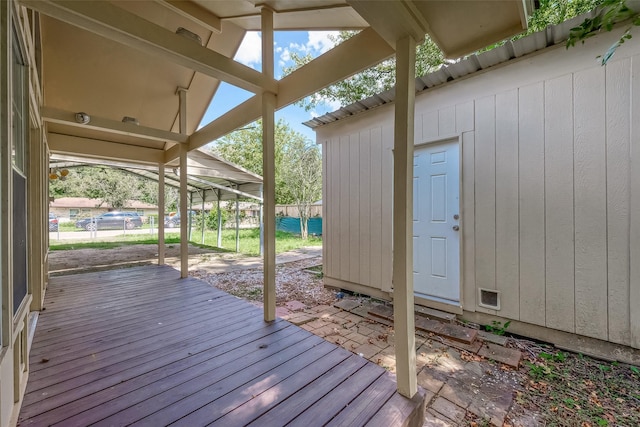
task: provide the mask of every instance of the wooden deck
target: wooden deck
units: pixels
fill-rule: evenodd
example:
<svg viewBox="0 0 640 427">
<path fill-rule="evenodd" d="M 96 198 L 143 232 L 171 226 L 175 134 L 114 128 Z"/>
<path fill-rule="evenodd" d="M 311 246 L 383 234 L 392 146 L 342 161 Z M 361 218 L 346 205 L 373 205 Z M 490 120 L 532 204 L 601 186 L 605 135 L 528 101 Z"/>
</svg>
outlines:
<svg viewBox="0 0 640 427">
<path fill-rule="evenodd" d="M 381 426 L 422 425 L 422 396 L 409 400 L 397 394 L 395 380 L 384 369 L 283 320 L 265 323 L 259 308 L 192 278 L 180 279 L 178 271 L 168 267 L 147 266 L 51 278 L 45 302 L 46 311 L 41 312 L 30 355 L 30 377 L 17 425 L 104 426 L 136 425 L 227 426 L 253 425 L 258 426 L 377 425 Z"/>
</svg>

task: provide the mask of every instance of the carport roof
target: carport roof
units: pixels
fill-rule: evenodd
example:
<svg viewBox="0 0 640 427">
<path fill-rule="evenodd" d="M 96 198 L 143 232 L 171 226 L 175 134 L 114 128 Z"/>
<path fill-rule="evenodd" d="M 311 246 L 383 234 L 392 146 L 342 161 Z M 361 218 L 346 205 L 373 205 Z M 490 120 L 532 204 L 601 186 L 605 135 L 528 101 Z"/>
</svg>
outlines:
<svg viewBox="0 0 640 427">
<path fill-rule="evenodd" d="M 262 177 L 234 164 L 224 160 L 213 154 L 202 149 L 198 149 L 188 153 L 187 159 L 188 167 L 188 174 L 187 187 L 192 196 L 194 203 L 213 201 L 219 200 L 235 200 L 237 196 L 262 201 Z M 54 154 L 51 159 L 50 166 L 57 169 L 84 166 L 106 166 L 121 170 L 156 181 L 159 180 L 158 167 L 154 166 L 115 161 L 86 158 L 66 155 Z M 165 184 L 179 189 L 179 171 L 176 161 L 165 166 Z"/>
</svg>

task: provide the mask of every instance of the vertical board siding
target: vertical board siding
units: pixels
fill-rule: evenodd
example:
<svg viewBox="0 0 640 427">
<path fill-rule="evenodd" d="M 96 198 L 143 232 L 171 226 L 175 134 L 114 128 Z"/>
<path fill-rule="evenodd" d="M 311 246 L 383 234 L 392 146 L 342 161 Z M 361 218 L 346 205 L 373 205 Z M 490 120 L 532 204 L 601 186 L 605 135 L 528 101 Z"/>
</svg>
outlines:
<svg viewBox="0 0 640 427">
<path fill-rule="evenodd" d="M 436 138 L 439 135 L 438 124 L 439 117 L 438 110 L 433 111 L 422 114 L 422 141 Z"/>
<path fill-rule="evenodd" d="M 456 111 L 454 106 L 442 109 L 438 111 L 438 136 L 448 136 L 454 134 L 456 130 Z"/>
<path fill-rule="evenodd" d="M 340 245 L 338 249 L 340 256 L 340 269 L 339 278 L 343 280 L 349 280 L 350 274 L 350 261 L 349 257 L 350 251 L 350 235 L 349 231 L 350 219 L 349 181 L 350 177 L 350 157 L 349 136 L 341 136 L 339 144 L 340 154 L 339 162 L 340 166 L 339 173 L 340 173 L 339 200 L 340 212 L 339 210 L 340 226 L 339 237 Z"/>
<path fill-rule="evenodd" d="M 468 99 L 458 98 L 451 107 L 451 99 L 438 94 L 435 102 L 418 104 L 432 111 L 416 111 L 416 143 L 431 141 L 457 134 L 461 135 L 461 247 L 462 302 L 465 310 L 496 314 L 507 318 L 640 348 L 640 299 L 640 167 L 631 167 L 640 164 L 640 108 L 634 108 L 633 99 L 640 99 L 640 55 L 612 62 L 605 68 L 595 66 L 575 73 L 540 77 L 540 81 L 488 96 L 470 90 Z M 371 121 L 367 128 L 327 140 L 323 146 L 327 162 L 324 166 L 327 261 L 326 271 L 329 276 L 391 292 L 392 163 L 393 125 L 387 120 L 379 123 Z M 499 290 L 501 307 L 498 312 L 478 306 L 478 287 Z M 484 80 L 478 76 L 478 89 Z"/>
<path fill-rule="evenodd" d="M 341 230 L 343 226 L 340 214 L 341 208 L 340 204 L 341 176 L 341 152 L 340 137 L 332 139 L 333 149 L 334 166 L 333 169 L 334 174 L 333 185 L 333 196 L 330 198 L 334 201 L 333 214 L 336 219 L 334 232 L 333 247 L 334 273 L 333 271 L 334 277 L 339 277 L 341 272 L 341 260 L 342 256 L 341 249 Z"/>
<path fill-rule="evenodd" d="M 519 248 L 518 171 L 518 94 L 517 89 L 507 92 L 496 95 L 496 142 L 495 146 L 496 158 L 495 163 L 496 167 L 495 178 L 496 194 L 495 198 L 496 206 L 495 218 L 496 226 L 496 288 L 500 293 L 500 315 L 508 318 L 519 319 Z"/>
<path fill-rule="evenodd" d="M 634 102 L 631 112 L 630 162 L 634 166 L 630 172 L 630 245 L 630 288 L 629 293 L 630 309 L 631 347 L 640 348 L 640 305 L 637 301 L 640 301 L 640 165 L 640 109 Z M 640 100 L 640 55 L 632 57 L 632 75 L 631 100 Z"/>
<path fill-rule="evenodd" d="M 519 88 L 519 169 L 520 173 L 519 186 L 520 290 L 520 320 L 539 325 L 545 325 L 545 261 L 544 174 L 545 167 L 544 158 L 544 95 L 543 82 Z"/>
<path fill-rule="evenodd" d="M 574 160 L 575 168 L 575 289 L 576 333 L 602 339 L 607 339 L 607 252 L 606 219 L 606 151 L 605 142 L 604 67 L 595 67 L 574 74 L 574 124 L 575 146 Z"/>
<path fill-rule="evenodd" d="M 354 283 L 360 283 L 360 217 L 361 215 L 359 203 L 360 183 L 360 154 L 359 150 L 360 146 L 360 134 L 351 134 L 349 140 L 349 163 L 350 177 L 348 182 L 342 183 L 349 188 L 349 194 L 350 214 L 348 218 L 349 224 L 349 253 L 347 254 L 350 266 L 348 280 Z"/>
<path fill-rule="evenodd" d="M 361 133 L 359 145 L 360 155 L 360 165 L 359 174 L 360 178 L 359 197 L 360 221 L 359 227 L 360 233 L 360 255 L 359 259 L 360 271 L 360 283 L 365 284 L 369 284 L 371 279 L 370 271 L 371 265 L 370 260 L 371 254 L 370 250 L 371 246 L 371 224 L 370 220 L 371 216 L 371 185 L 370 187 L 371 161 L 370 154 L 371 150 L 370 131 L 366 130 Z"/>
<path fill-rule="evenodd" d="M 470 101 L 465 103 L 456 105 L 456 132 L 460 134 L 464 132 L 469 132 L 474 130 L 474 101 Z"/>
<path fill-rule="evenodd" d="M 381 289 L 382 283 L 381 277 L 382 271 L 382 261 L 383 251 L 382 230 L 383 226 L 382 219 L 382 203 L 389 203 L 388 199 L 383 199 L 382 194 L 382 135 L 381 128 L 374 128 L 370 130 L 371 151 L 370 149 L 371 163 L 371 173 L 370 177 L 371 185 L 371 265 L 370 273 L 371 277 L 371 286 L 377 289 Z M 385 224 L 388 228 L 391 224 Z"/>
<path fill-rule="evenodd" d="M 574 183 L 573 162 L 573 77 L 569 74 L 546 82 L 545 87 L 545 208 L 546 288 L 546 326 L 569 332 L 575 332 L 574 291 L 574 206 L 573 187 Z"/>
<path fill-rule="evenodd" d="M 463 239 L 462 244 L 463 251 L 462 262 L 463 263 L 461 276 L 463 281 L 462 300 L 464 308 L 471 311 L 475 310 L 477 296 L 475 274 L 475 160 L 475 136 L 473 132 L 466 132 L 462 134 L 462 163 L 461 167 L 462 173 L 462 180 L 461 227 Z"/>
<path fill-rule="evenodd" d="M 609 63 L 605 69 L 606 77 L 606 162 L 607 204 L 608 292 L 608 339 L 614 343 L 629 344 L 630 338 L 629 311 L 630 307 L 629 290 L 629 165 L 630 109 L 631 105 L 630 92 L 630 59 Z"/>
<path fill-rule="evenodd" d="M 382 209 L 381 213 L 382 217 L 382 229 L 381 234 L 382 238 L 383 252 L 381 269 L 382 291 L 391 291 L 392 287 L 392 223 L 393 219 L 392 212 L 393 166 L 393 160 L 394 126 L 386 126 L 381 129 L 382 147 Z"/>
<path fill-rule="evenodd" d="M 332 147 L 329 141 L 326 140 L 321 143 L 322 157 L 322 175 L 323 179 L 322 192 L 322 198 L 323 202 L 322 206 L 323 226 L 323 245 L 322 252 L 324 262 L 323 269 L 325 275 L 328 275 L 329 254 L 328 250 L 331 246 L 331 234 L 333 230 L 332 218 L 330 214 L 329 207 L 331 204 L 327 197 L 328 193 L 327 189 L 331 187 L 331 174 L 327 173 L 328 169 L 326 168 L 331 166 L 330 157 L 330 151 Z"/>
<path fill-rule="evenodd" d="M 496 262 L 495 229 L 496 225 L 495 220 L 495 173 L 496 169 L 495 160 L 495 97 L 491 96 L 477 100 L 475 110 L 475 181 L 475 249 L 476 287 L 495 290 L 496 283 L 495 270 Z M 487 311 L 484 309 L 478 308 L 478 310 Z"/>
</svg>

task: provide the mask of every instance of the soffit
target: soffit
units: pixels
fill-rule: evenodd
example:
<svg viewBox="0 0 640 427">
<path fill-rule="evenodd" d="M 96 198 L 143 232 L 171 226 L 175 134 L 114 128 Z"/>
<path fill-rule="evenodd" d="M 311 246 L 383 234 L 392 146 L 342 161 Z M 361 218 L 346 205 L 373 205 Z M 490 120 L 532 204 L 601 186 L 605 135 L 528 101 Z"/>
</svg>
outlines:
<svg viewBox="0 0 640 427">
<path fill-rule="evenodd" d="M 201 38 L 205 47 L 227 58 L 233 57 L 247 30 L 259 30 L 260 12 L 264 4 L 275 11 L 274 20 L 275 29 L 351 29 L 371 26 L 393 46 L 396 40 L 408 34 L 420 39 L 426 31 L 431 31 L 435 40 L 449 50 L 474 49 L 479 40 L 488 45 L 499 33 L 503 38 L 519 30 L 516 21 L 522 21 L 523 10 L 521 1 L 482 0 L 438 1 L 286 0 L 258 1 L 235 0 L 207 1 L 148 0 L 144 1 L 109 1 L 115 22 L 125 22 L 132 17 L 138 17 L 167 30 L 168 36 L 172 37 L 178 27 L 184 27 Z M 90 13 L 88 8 L 74 8 L 74 2 L 21 0 L 27 5 L 43 12 L 41 19 L 44 107 L 52 110 L 75 113 L 80 111 L 106 120 L 119 121 L 125 116 L 135 117 L 142 127 L 178 132 L 178 87 L 188 88 L 186 134 L 192 134 L 197 128 L 219 84 L 219 80 L 176 63 L 156 51 L 117 42 L 75 26 L 44 15 L 48 9 L 53 16 L 70 16 L 55 14 L 66 7 L 74 13 Z M 80 127 L 63 127 L 49 125 L 48 129 L 55 134 L 165 150 L 176 144 L 108 133 L 104 130 L 84 130 Z M 137 159 L 151 163 L 158 161 L 158 153 L 152 152 L 147 160 L 143 152 L 136 151 Z M 111 150 L 111 158 L 126 158 L 126 154 Z M 94 156 L 110 151 L 103 145 Z M 478 16 L 494 18 L 494 22 L 479 20 Z M 193 11 L 194 6 L 198 12 L 191 17 L 185 10 Z M 65 149 L 79 145 L 67 144 Z M 345 51 L 345 61 L 350 56 Z"/>
</svg>

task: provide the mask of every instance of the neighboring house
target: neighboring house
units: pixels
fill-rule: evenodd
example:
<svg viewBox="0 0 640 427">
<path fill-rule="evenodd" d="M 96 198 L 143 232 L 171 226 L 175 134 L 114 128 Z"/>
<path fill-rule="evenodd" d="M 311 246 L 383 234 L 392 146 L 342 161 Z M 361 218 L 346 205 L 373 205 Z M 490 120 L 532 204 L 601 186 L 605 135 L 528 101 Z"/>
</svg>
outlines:
<svg viewBox="0 0 640 427">
<path fill-rule="evenodd" d="M 79 218 L 83 218 L 98 215 L 102 213 L 114 210 L 131 211 L 137 212 L 141 216 L 146 217 L 150 215 L 157 215 L 157 206 L 139 201 L 128 201 L 122 209 L 115 209 L 109 206 L 98 199 L 93 199 L 78 197 L 61 197 L 53 200 L 49 205 L 49 211 L 63 220 L 68 220 L 73 221 Z"/>
<path fill-rule="evenodd" d="M 414 285 L 417 303 L 462 315 L 466 319 L 482 323 L 512 320 L 510 331 L 600 354 L 640 361 L 640 238 L 640 109 L 636 100 L 640 99 L 640 43 L 634 40 L 623 45 L 605 68 L 596 59 L 621 35 L 617 32 L 601 34 L 567 51 L 563 42 L 578 19 L 505 45 L 417 79 L 415 115 L 415 162 L 413 208 Z M 393 92 L 389 91 L 307 122 L 316 132 L 324 154 L 324 283 L 389 300 L 392 296 L 392 174 L 394 122 Z"/>
</svg>

